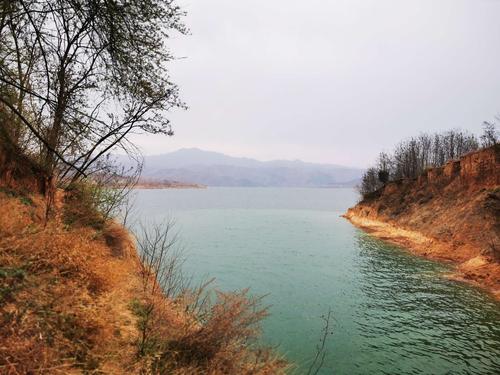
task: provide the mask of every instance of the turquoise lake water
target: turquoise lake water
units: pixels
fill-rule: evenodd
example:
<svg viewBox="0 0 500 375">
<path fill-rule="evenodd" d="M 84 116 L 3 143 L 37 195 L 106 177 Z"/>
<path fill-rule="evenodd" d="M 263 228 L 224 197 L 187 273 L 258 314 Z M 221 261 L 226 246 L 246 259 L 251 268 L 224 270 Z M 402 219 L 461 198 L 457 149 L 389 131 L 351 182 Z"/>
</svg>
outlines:
<svg viewBox="0 0 500 375">
<path fill-rule="evenodd" d="M 383 243 L 355 228 L 340 215 L 357 201 L 357 193 L 351 189 L 210 188 L 206 189 L 138 190 L 136 202 L 137 217 L 149 222 L 173 218 L 187 256 L 185 270 L 199 278 L 207 275 L 216 278 L 215 286 L 223 291 L 249 287 L 254 294 L 268 294 L 264 301 L 270 305 L 271 316 L 263 323 L 264 342 L 274 345 L 290 360 L 300 365 L 293 374 L 303 374 L 315 352 L 323 324 L 320 316 L 332 310 L 332 333 L 327 342 L 328 354 L 321 374 L 500 374 L 500 304 L 478 289 L 462 283 L 447 280 L 443 275 L 450 270 L 449 266 L 412 256 L 403 249 Z"/>
</svg>

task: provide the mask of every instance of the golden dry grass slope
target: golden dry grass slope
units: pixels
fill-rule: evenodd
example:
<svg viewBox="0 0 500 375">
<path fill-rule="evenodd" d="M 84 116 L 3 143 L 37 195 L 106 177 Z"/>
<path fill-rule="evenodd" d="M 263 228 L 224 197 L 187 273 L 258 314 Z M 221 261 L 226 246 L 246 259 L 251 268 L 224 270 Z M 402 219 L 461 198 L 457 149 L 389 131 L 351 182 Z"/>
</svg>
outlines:
<svg viewBox="0 0 500 375">
<path fill-rule="evenodd" d="M 99 224 L 98 229 L 73 221 L 69 225 L 64 219 L 64 205 L 75 201 L 60 195 L 55 216 L 45 223 L 45 203 L 43 197 L 34 193 L 22 193 L 5 186 L 0 188 L 0 374 L 266 374 L 282 374 L 289 366 L 271 351 L 253 346 L 258 333 L 258 322 L 265 314 L 265 309 L 258 309 L 255 301 L 247 297 L 245 292 L 229 294 L 219 293 L 217 299 L 198 315 L 188 308 L 198 296 L 189 293 L 178 300 L 166 299 L 160 288 L 152 288 L 156 281 L 150 278 L 146 286 L 144 276 L 145 268 L 138 257 L 134 244 L 128 232 L 113 222 Z"/>
<path fill-rule="evenodd" d="M 15 192 L 4 190 L 0 195 L 0 311 L 1 315 L 0 342 L 0 372 L 5 373 L 75 373 L 100 369 L 110 373 L 124 372 L 130 366 L 135 350 L 134 345 L 136 318 L 127 306 L 137 292 L 139 285 L 137 258 L 134 253 L 132 244 L 126 232 L 117 233 L 122 239 L 120 256 L 115 256 L 100 233 L 90 227 L 66 228 L 62 222 L 51 220 L 45 226 L 43 198 L 25 195 L 17 196 Z"/>
</svg>

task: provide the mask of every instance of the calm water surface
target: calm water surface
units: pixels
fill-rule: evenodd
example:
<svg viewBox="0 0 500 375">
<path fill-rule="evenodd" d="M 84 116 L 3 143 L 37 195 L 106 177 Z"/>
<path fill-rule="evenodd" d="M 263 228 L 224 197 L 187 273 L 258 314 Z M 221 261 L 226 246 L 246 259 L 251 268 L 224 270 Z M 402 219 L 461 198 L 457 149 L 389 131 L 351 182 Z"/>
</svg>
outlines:
<svg viewBox="0 0 500 375">
<path fill-rule="evenodd" d="M 328 340 L 328 356 L 322 374 L 500 374 L 500 304 L 478 289 L 441 277 L 450 269 L 441 264 L 412 256 L 403 250 L 374 239 L 355 228 L 339 216 L 358 199 L 356 193 L 350 189 L 212 188 L 199 190 L 139 190 L 137 199 L 138 216 L 150 222 L 174 218 L 188 254 L 187 271 L 201 277 L 206 274 L 217 278 L 216 286 L 224 291 L 250 287 L 254 294 L 270 294 L 266 299 L 272 315 L 264 322 L 264 339 L 267 343 L 279 345 L 280 350 L 293 362 L 304 364 L 294 372 L 301 375 L 313 355 L 323 324 L 320 318 L 331 308 L 334 318 L 332 322 L 334 332 Z"/>
</svg>

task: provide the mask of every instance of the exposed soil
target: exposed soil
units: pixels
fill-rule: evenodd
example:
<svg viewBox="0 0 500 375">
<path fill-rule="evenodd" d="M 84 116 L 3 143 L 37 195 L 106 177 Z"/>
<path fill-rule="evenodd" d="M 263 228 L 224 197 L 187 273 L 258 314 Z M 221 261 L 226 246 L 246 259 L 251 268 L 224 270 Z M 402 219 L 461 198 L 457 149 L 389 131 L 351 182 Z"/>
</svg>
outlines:
<svg viewBox="0 0 500 375">
<path fill-rule="evenodd" d="M 487 289 L 500 300 L 500 145 L 466 155 L 459 160 L 449 162 L 443 167 L 430 169 L 416 180 L 403 180 L 390 183 L 348 210 L 344 216 L 355 225 L 365 230 L 376 237 L 407 248 L 415 254 L 442 261 L 453 262 L 456 266 L 455 272 L 449 277 L 469 282 Z"/>
</svg>

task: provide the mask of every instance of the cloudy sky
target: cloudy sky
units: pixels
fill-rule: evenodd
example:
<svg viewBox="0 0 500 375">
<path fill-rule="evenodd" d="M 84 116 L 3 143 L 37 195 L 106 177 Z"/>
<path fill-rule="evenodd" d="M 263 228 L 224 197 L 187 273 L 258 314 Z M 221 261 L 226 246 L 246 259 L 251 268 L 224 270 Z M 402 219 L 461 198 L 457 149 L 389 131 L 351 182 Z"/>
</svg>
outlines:
<svg viewBox="0 0 500 375">
<path fill-rule="evenodd" d="M 188 14 L 185 20 L 193 35 L 185 37 L 176 36 L 169 42 L 174 54 L 182 58 L 171 65 L 172 79 L 178 84 L 190 110 L 172 113 L 175 137 L 140 137 L 138 141 L 145 154 L 158 154 L 186 147 L 195 147 L 263 160 L 276 159 L 295 159 L 366 167 L 382 149 L 389 149 L 401 139 L 421 132 L 460 128 L 480 132 L 482 120 L 492 120 L 500 111 L 500 0 L 178 0 Z"/>
</svg>

